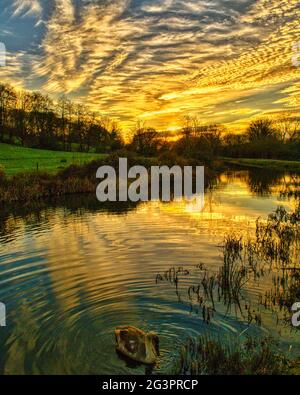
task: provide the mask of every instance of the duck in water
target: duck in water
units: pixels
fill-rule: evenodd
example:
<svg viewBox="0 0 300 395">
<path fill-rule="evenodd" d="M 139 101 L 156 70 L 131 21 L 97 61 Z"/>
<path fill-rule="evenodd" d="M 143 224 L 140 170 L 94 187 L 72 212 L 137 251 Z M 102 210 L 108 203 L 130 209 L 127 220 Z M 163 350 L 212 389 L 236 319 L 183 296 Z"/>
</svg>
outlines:
<svg viewBox="0 0 300 395">
<path fill-rule="evenodd" d="M 139 329 L 131 326 L 124 327 L 120 327 L 116 328 L 115 332 L 116 342 L 116 347 L 117 351 L 134 361 L 139 362 L 145 364 L 151 365 L 155 364 L 156 360 L 159 355 L 159 340 L 158 335 L 152 332 L 146 333 Z"/>
</svg>

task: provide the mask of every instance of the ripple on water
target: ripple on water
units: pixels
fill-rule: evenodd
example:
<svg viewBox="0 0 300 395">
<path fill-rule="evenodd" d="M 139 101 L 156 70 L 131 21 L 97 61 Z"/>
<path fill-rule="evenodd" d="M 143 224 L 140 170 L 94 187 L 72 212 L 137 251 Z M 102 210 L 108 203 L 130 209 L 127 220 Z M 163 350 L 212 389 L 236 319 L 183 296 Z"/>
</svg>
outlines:
<svg viewBox="0 0 300 395">
<path fill-rule="evenodd" d="M 266 332 L 267 328 L 248 328 L 245 322 L 236 319 L 234 314 L 226 314 L 225 306 L 215 316 L 210 326 L 204 323 L 200 314 L 192 313 L 185 292 L 197 279 L 196 265 L 203 261 L 213 272 L 217 272 L 221 262 L 219 245 L 225 233 L 231 227 L 241 232 L 259 215 L 265 214 L 265 200 L 256 198 L 249 192 L 246 205 L 244 196 L 226 200 L 226 188 L 216 190 L 216 201 L 220 195 L 227 204 L 210 204 L 204 213 L 194 213 L 176 204 L 145 204 L 124 214 L 110 214 L 104 211 L 74 213 L 62 208 L 48 208 L 37 218 L 26 219 L 17 218 L 10 238 L 3 234 L 0 239 L 0 300 L 7 304 L 8 326 L 0 332 L 0 366 L 5 373 L 114 374 L 145 374 L 145 366 L 130 365 L 116 355 L 114 343 L 114 328 L 119 325 L 134 325 L 141 328 L 158 332 L 160 337 L 161 355 L 157 369 L 162 372 L 170 371 L 174 357 L 186 337 L 206 333 L 221 337 L 232 334 L 236 336 L 245 331 L 249 333 Z M 180 282 L 181 301 L 171 284 L 155 284 L 156 274 L 167 270 L 172 266 L 183 266 L 191 271 L 190 276 L 182 277 Z M 255 300 L 266 284 L 254 285 L 247 291 Z M 237 218 L 235 212 L 242 207 L 243 220 Z"/>
</svg>

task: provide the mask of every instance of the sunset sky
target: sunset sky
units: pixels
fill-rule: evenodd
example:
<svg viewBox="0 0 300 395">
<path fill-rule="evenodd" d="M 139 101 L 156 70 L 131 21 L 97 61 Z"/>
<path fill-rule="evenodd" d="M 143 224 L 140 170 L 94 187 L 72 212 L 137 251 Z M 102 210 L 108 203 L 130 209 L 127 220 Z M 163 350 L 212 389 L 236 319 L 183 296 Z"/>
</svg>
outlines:
<svg viewBox="0 0 300 395">
<path fill-rule="evenodd" d="M 267 114 L 279 114 L 283 112 L 300 115 L 300 68 L 293 64 L 292 59 L 298 42 L 300 54 L 300 0 L 112 0 L 0 0 L 0 41 L 6 44 L 7 52 L 7 66 L 0 68 L 0 81 L 11 82 L 15 86 L 31 90 L 40 90 L 56 98 L 63 93 L 101 113 L 116 118 L 124 129 L 130 128 L 136 120 L 146 121 L 148 125 L 163 130 L 172 130 L 180 127 L 184 115 L 197 115 L 203 123 L 222 123 L 237 130 L 245 126 L 251 118 Z"/>
</svg>

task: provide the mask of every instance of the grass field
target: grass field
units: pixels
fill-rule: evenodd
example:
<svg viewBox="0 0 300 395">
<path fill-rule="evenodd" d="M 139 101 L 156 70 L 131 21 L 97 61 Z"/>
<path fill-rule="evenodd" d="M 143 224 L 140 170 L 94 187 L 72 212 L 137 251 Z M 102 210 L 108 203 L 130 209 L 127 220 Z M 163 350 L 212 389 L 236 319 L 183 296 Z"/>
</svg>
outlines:
<svg viewBox="0 0 300 395">
<path fill-rule="evenodd" d="M 282 160 L 260 159 L 256 159 L 236 158 L 223 158 L 224 162 L 231 164 L 243 166 L 248 167 L 258 168 L 262 168 L 271 170 L 292 171 L 299 173 L 300 171 L 300 161 L 288 161 Z"/>
<path fill-rule="evenodd" d="M 34 149 L 0 143 L 0 166 L 4 168 L 5 173 L 9 176 L 22 172 L 33 171 L 45 171 L 51 173 L 55 173 L 59 170 L 73 164 L 83 164 L 95 159 L 103 158 L 108 155 L 100 154 L 69 152 Z"/>
</svg>

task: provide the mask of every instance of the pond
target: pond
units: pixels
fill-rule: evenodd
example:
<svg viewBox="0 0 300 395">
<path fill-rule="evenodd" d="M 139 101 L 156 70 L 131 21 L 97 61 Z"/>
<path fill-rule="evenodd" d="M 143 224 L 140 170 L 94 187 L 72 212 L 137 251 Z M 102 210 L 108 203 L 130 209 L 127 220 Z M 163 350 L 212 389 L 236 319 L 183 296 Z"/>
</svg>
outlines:
<svg viewBox="0 0 300 395">
<path fill-rule="evenodd" d="M 261 325 L 251 324 L 233 309 L 228 312 L 225 306 L 219 306 L 210 323 L 205 323 L 201 314 L 194 310 L 187 297 L 187 288 L 197 280 L 199 263 L 216 274 L 222 262 L 222 252 L 220 247 L 225 236 L 229 233 L 249 235 L 253 231 L 257 217 L 266 218 L 279 204 L 291 210 L 295 203 L 289 192 L 299 188 L 299 177 L 288 174 L 267 174 L 263 172 L 234 171 L 217 176 L 206 191 L 204 211 L 198 212 L 190 203 L 178 202 L 165 203 L 155 202 L 124 206 L 102 205 L 89 196 L 71 197 L 59 202 L 53 202 L 33 210 L 23 209 L 22 215 L 17 212 L 3 215 L 0 230 L 0 301 L 7 306 L 7 326 L 0 328 L 0 372 L 7 374 L 145 374 L 146 368 L 141 365 L 133 365 L 118 356 L 115 351 L 114 329 L 120 325 L 133 325 L 145 330 L 153 330 L 159 334 L 161 355 L 154 372 L 169 372 L 182 343 L 187 337 L 205 333 L 225 339 L 250 334 L 254 336 L 271 335 L 279 341 L 282 348 L 299 357 L 300 333 L 278 323 L 273 313 L 258 305 L 259 296 L 270 286 L 270 277 L 247 284 L 246 295 L 263 317 Z M 189 274 L 180 278 L 179 292 L 168 282 L 156 282 L 157 274 L 179 266 L 188 270 Z"/>
</svg>

